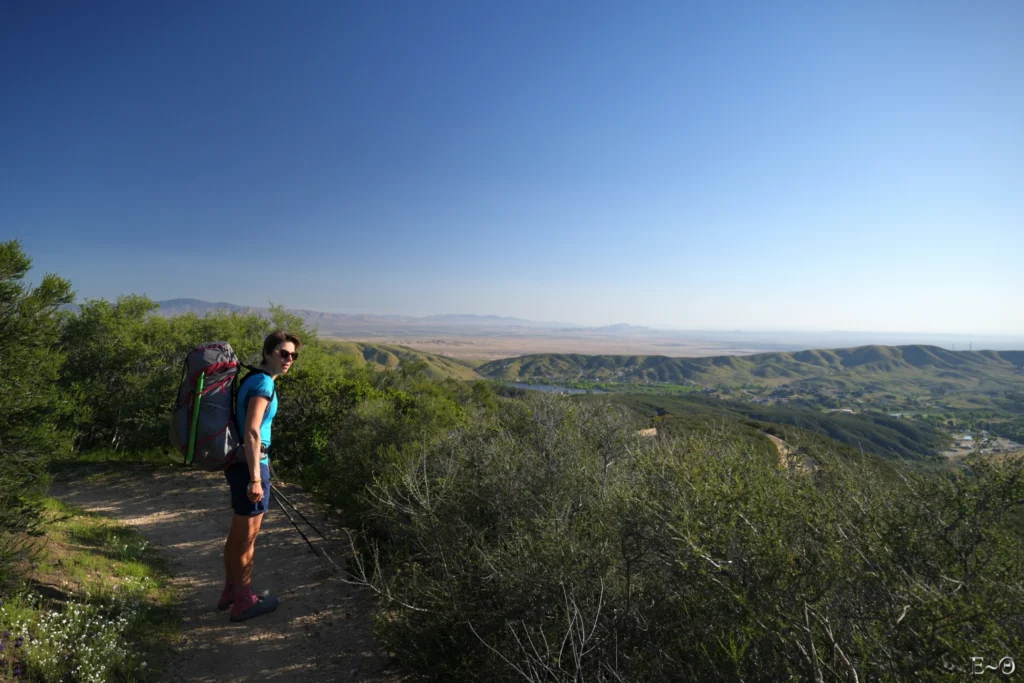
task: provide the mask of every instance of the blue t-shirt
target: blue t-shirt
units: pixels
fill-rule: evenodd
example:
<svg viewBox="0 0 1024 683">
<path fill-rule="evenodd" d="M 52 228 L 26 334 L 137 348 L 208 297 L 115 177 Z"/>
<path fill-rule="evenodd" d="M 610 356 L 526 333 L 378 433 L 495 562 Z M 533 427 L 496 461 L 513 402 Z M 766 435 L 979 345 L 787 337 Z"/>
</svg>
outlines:
<svg viewBox="0 0 1024 683">
<path fill-rule="evenodd" d="M 261 396 L 269 399 L 273 396 L 271 403 L 264 413 L 260 428 L 260 434 L 262 443 L 269 447 L 271 442 L 271 425 L 278 408 L 278 399 L 274 390 L 274 380 L 268 375 L 260 373 L 253 376 L 246 376 L 239 390 L 236 401 L 236 413 L 238 417 L 238 424 L 243 433 L 246 428 L 246 413 L 250 398 Z M 259 462 L 264 463 L 268 461 L 268 457 L 264 455 Z"/>
</svg>

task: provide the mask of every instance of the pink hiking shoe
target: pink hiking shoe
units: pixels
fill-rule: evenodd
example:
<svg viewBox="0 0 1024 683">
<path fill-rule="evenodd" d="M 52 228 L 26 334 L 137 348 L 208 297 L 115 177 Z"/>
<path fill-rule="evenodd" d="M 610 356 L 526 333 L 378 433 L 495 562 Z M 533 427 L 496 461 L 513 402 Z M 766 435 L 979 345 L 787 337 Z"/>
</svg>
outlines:
<svg viewBox="0 0 1024 683">
<path fill-rule="evenodd" d="M 235 599 L 235 589 L 233 585 L 234 584 L 226 583 L 217 605 L 218 610 L 222 610 L 226 609 L 232 605 Z M 258 597 L 265 598 L 270 596 L 270 591 L 266 589 L 261 590 L 253 589 Z"/>
<path fill-rule="evenodd" d="M 232 606 L 230 620 L 234 622 L 241 621 L 272 612 L 277 608 L 279 600 L 276 596 L 269 595 L 262 597 L 250 589 L 236 591 Z"/>
</svg>

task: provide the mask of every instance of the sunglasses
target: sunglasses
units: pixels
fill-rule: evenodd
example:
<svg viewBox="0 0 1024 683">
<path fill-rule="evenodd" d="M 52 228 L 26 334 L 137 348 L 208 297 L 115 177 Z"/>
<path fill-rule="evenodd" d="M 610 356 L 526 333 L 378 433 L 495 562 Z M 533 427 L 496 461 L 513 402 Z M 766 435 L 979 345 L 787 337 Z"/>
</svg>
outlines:
<svg viewBox="0 0 1024 683">
<path fill-rule="evenodd" d="M 299 357 L 298 352 L 294 352 L 290 353 L 289 351 L 283 349 L 279 349 L 278 353 L 283 360 L 287 360 L 292 359 L 293 361 L 297 361 Z"/>
</svg>

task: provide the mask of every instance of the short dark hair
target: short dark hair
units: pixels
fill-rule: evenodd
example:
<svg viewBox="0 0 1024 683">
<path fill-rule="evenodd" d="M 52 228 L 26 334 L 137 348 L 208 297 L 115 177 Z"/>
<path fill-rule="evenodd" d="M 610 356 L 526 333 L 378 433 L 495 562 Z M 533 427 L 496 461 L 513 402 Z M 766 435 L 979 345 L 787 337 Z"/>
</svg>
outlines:
<svg viewBox="0 0 1024 683">
<path fill-rule="evenodd" d="M 263 346 L 263 361 L 266 361 L 266 355 L 271 353 L 281 344 L 287 342 L 294 343 L 296 352 L 301 348 L 301 342 L 297 336 L 293 334 L 278 330 L 272 333 L 265 338 Z"/>
</svg>

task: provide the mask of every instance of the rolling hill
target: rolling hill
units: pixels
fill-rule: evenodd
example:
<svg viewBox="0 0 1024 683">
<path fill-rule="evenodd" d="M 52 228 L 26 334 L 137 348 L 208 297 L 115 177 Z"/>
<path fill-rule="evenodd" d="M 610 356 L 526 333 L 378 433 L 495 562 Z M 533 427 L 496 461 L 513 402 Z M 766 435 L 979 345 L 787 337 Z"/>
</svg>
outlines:
<svg viewBox="0 0 1024 683">
<path fill-rule="evenodd" d="M 426 365 L 426 373 L 433 379 L 444 379 L 473 380 L 481 378 L 473 368 L 472 362 L 423 352 L 399 345 L 379 345 L 357 342 L 330 340 L 323 340 L 330 354 L 353 360 L 360 363 L 368 363 L 380 370 L 397 368 L 402 363 L 421 361 Z"/>
<path fill-rule="evenodd" d="M 484 377 L 508 381 L 536 381 L 557 382 L 604 381 L 643 383 L 699 384 L 704 386 L 756 384 L 770 386 L 799 383 L 809 387 L 849 389 L 872 382 L 893 380 L 912 383 L 947 384 L 952 389 L 980 389 L 1024 385 L 1024 351 L 951 351 L 935 346 L 912 345 L 908 346 L 865 346 L 846 349 L 764 353 L 746 356 L 718 356 L 699 358 L 675 358 L 663 356 L 629 356 L 562 354 L 539 354 L 489 362 L 476 369 Z"/>
</svg>

